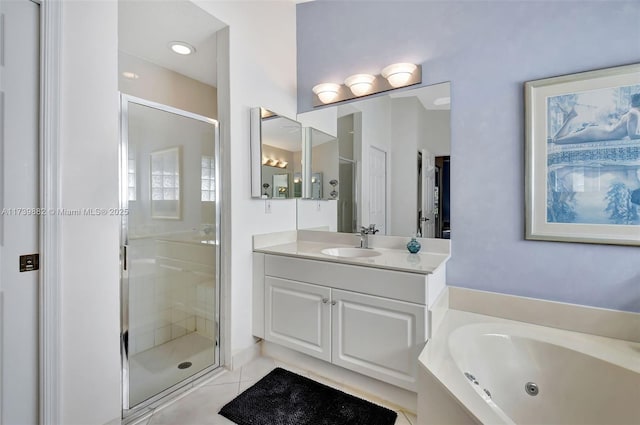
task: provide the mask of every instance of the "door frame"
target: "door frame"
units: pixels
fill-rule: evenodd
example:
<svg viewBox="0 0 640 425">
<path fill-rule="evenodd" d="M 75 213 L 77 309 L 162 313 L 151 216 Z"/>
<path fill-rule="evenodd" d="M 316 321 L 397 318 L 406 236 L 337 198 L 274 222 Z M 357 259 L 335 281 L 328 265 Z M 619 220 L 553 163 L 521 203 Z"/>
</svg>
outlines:
<svg viewBox="0 0 640 425">
<path fill-rule="evenodd" d="M 59 217 L 54 214 L 40 215 L 39 230 L 40 243 L 39 322 L 39 413 L 40 423 L 44 425 L 52 425 L 61 423 L 61 311 L 60 298 L 61 290 L 60 267 L 61 225 Z M 60 208 L 60 171 L 59 167 L 60 145 L 60 98 L 62 15 L 62 2 L 54 0 L 34 1 L 40 4 L 40 177 L 40 209 L 56 211 Z"/>
</svg>

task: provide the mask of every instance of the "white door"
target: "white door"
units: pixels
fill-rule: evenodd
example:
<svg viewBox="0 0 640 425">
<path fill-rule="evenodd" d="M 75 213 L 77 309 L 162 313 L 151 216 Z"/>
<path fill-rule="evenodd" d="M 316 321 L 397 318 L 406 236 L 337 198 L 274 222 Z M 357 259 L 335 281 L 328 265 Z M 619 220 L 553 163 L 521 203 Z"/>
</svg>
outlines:
<svg viewBox="0 0 640 425">
<path fill-rule="evenodd" d="M 362 223 L 363 227 L 373 224 L 379 229 L 381 235 L 386 234 L 386 206 L 387 200 L 386 194 L 387 172 L 386 166 L 387 160 L 387 156 L 386 152 L 375 147 L 371 146 L 369 150 L 369 223 Z"/>
<path fill-rule="evenodd" d="M 0 104 L 2 108 L 1 125 L 0 157 L 1 165 L 0 202 L 3 214 L 0 218 L 0 286 L 3 308 L 0 319 L 2 342 L 0 347 L 1 365 L 1 413 L 0 422 L 5 425 L 38 423 L 38 271 L 19 272 L 19 256 L 38 252 L 38 217 L 32 209 L 39 207 L 38 181 L 39 83 L 39 7 L 34 3 L 27 0 L 0 1 L 0 24 L 4 26 L 0 32 L 4 38 L 0 41 L 3 54 L 0 60 Z"/>
<path fill-rule="evenodd" d="M 265 277 L 265 295 L 266 299 L 265 314 L 266 320 L 265 339 L 302 352 L 314 357 L 327 361 L 331 361 L 330 338 L 330 292 L 329 288 L 271 277 Z"/>
<path fill-rule="evenodd" d="M 420 220 L 422 236 L 426 238 L 435 238 L 435 225 L 436 221 L 435 210 L 435 202 L 436 204 L 435 192 L 436 188 L 435 183 L 435 156 L 428 151 L 423 149 L 422 152 L 422 185 L 422 196 L 421 215 Z"/>
<path fill-rule="evenodd" d="M 332 309 L 332 363 L 410 390 L 416 391 L 417 359 L 425 340 L 425 306 L 346 291 L 334 290 L 332 292 L 332 303 L 336 302 Z"/>
</svg>

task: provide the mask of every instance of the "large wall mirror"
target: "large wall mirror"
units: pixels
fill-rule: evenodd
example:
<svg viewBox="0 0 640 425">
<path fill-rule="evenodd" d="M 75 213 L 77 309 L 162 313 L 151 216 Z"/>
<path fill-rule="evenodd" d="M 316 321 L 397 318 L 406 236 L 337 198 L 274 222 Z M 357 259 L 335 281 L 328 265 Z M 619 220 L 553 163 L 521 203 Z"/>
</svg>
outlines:
<svg viewBox="0 0 640 425">
<path fill-rule="evenodd" d="M 408 236 L 416 234 L 424 237 L 449 238 L 451 230 L 449 209 L 450 191 L 449 171 L 450 162 L 450 82 L 403 91 L 393 91 L 384 96 L 376 97 L 307 113 L 335 119 L 338 155 L 337 216 L 337 231 L 351 233 L 358 232 L 361 227 L 373 224 L 385 235 Z M 298 222 L 303 224 L 305 211 L 298 209 Z"/>
<path fill-rule="evenodd" d="M 263 108 L 252 108 L 251 113 L 252 196 L 260 198 L 277 198 L 284 199 L 302 196 L 301 176 L 302 172 L 302 128 L 300 123 Z"/>
</svg>

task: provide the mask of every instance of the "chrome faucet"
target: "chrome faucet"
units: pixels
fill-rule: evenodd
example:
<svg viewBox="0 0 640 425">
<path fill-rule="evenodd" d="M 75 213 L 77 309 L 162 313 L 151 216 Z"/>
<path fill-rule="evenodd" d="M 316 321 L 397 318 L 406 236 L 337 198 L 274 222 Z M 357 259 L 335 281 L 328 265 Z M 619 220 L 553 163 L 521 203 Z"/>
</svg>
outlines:
<svg viewBox="0 0 640 425">
<path fill-rule="evenodd" d="M 360 248 L 369 249 L 369 235 L 373 235 L 379 231 L 379 229 L 375 229 L 375 224 L 372 224 L 367 227 L 362 226 L 360 232 Z"/>
</svg>

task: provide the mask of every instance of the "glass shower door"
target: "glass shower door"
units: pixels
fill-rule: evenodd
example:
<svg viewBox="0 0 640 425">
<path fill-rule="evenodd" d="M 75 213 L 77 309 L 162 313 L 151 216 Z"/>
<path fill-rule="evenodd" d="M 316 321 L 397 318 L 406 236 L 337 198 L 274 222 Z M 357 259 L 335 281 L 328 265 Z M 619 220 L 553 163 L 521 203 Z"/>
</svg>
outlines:
<svg viewBox="0 0 640 425">
<path fill-rule="evenodd" d="M 121 182 L 122 206 L 130 212 L 122 221 L 122 238 L 124 257 L 122 275 L 123 406 L 126 411 L 149 403 L 219 365 L 219 215 L 217 167 L 217 122 L 211 119 L 128 96 L 122 95 L 121 119 L 122 129 Z"/>
</svg>

